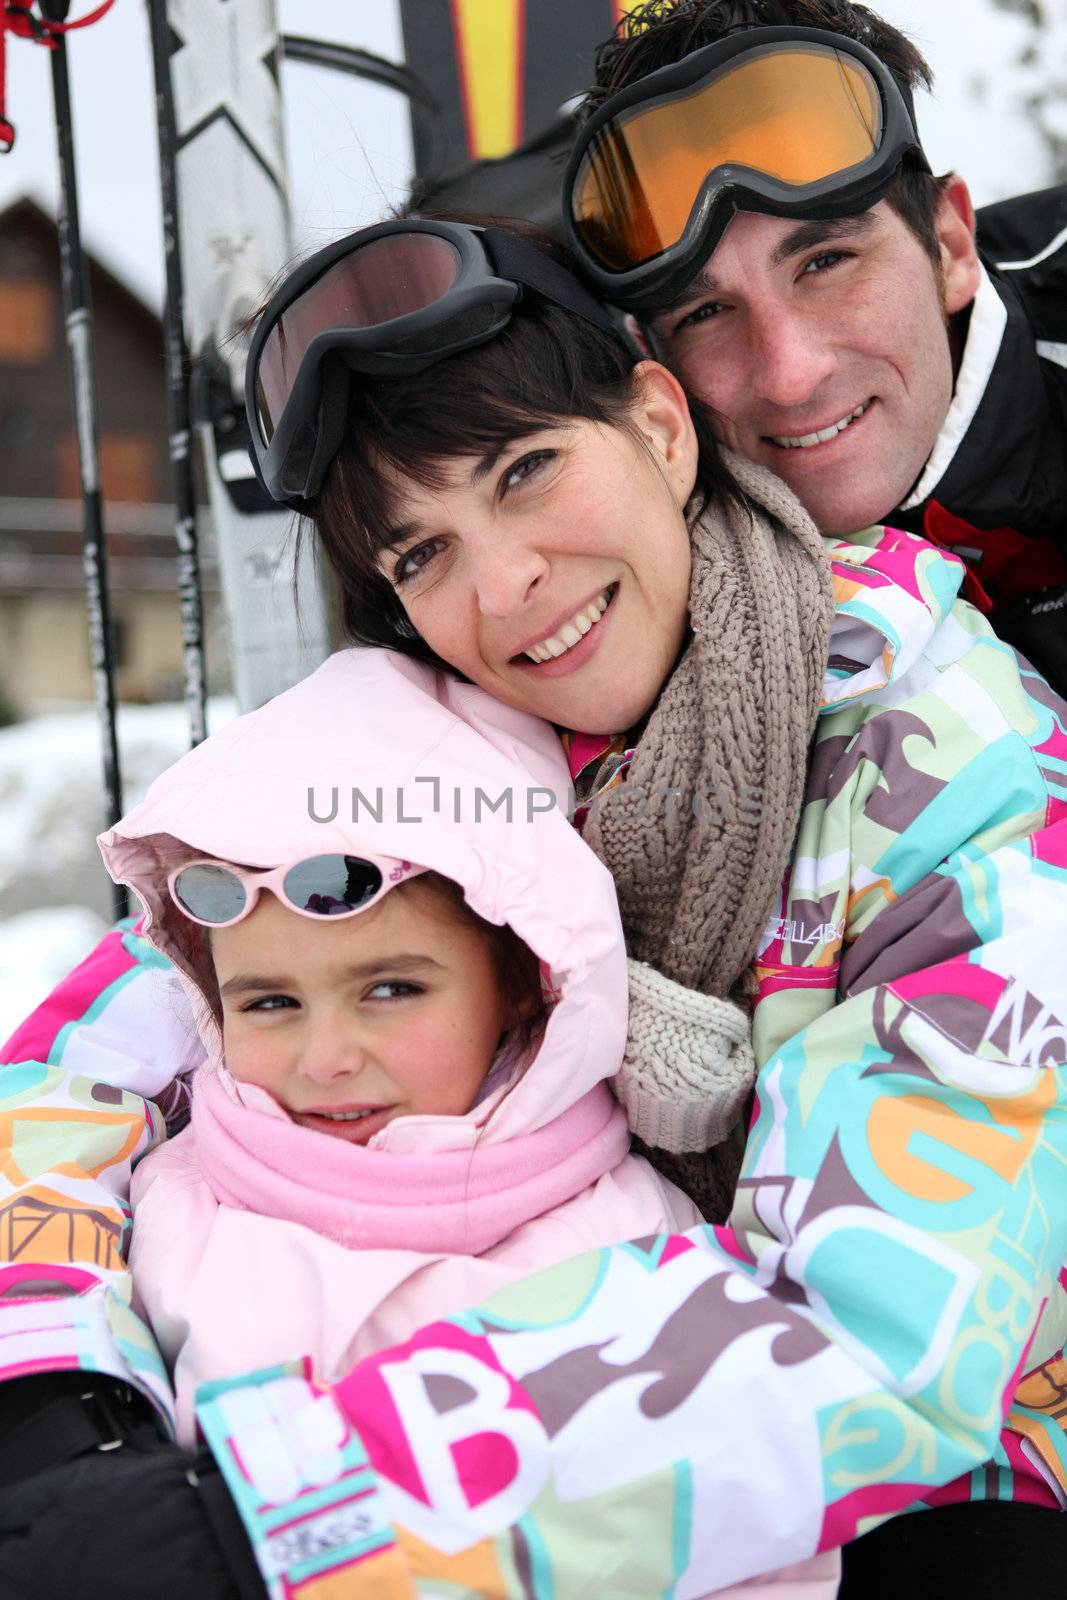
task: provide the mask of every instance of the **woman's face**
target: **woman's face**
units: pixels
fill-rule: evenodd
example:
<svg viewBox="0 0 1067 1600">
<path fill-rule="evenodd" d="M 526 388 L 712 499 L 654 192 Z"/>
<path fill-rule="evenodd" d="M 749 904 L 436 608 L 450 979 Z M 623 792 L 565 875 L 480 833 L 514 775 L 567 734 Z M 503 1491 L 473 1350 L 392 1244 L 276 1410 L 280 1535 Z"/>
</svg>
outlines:
<svg viewBox="0 0 1067 1600">
<path fill-rule="evenodd" d="M 696 475 L 696 442 L 683 393 L 666 369 L 648 361 L 635 370 L 629 430 L 574 419 L 513 442 L 497 454 L 446 461 L 444 487 L 430 490 L 407 479 L 396 480 L 396 524 L 379 563 L 420 635 L 442 659 L 501 701 L 577 731 L 612 734 L 634 727 L 652 706 L 677 657 L 687 625 L 690 551 L 684 512 Z"/>
</svg>

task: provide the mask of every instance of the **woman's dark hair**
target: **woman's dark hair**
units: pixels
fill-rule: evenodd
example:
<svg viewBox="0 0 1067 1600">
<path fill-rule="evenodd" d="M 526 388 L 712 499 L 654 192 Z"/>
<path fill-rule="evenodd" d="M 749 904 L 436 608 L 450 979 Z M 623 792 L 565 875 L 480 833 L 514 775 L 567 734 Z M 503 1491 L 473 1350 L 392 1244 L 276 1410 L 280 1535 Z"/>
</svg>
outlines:
<svg viewBox="0 0 1067 1600">
<path fill-rule="evenodd" d="M 583 101 L 582 113 L 591 113 L 606 99 L 663 66 L 671 65 L 745 27 L 792 26 L 831 31 L 863 45 L 883 63 L 906 96 L 920 88 L 930 89 L 934 78 L 927 62 L 909 37 L 865 6 L 845 0 L 647 0 L 624 15 L 614 34 L 597 52 L 594 85 Z M 934 226 L 937 208 L 945 180 L 907 162 L 885 197 L 940 271 L 940 253 Z"/>
<path fill-rule="evenodd" d="M 324 554 L 339 583 L 344 631 L 353 643 L 388 647 L 444 667 L 412 627 L 393 588 L 380 572 L 379 560 L 385 532 L 396 523 L 388 474 L 392 471 L 431 490 L 441 485 L 441 462 L 493 450 L 568 418 L 628 428 L 635 358 L 620 341 L 583 319 L 528 293 L 504 330 L 489 342 L 445 359 L 415 376 L 399 380 L 354 379 L 351 385 L 347 432 L 311 510 Z M 714 495 L 735 493 L 705 413 L 693 405 L 700 464 L 694 515 Z M 463 215 L 452 220 L 509 227 L 558 260 L 567 262 L 560 246 L 541 230 L 512 220 Z"/>
</svg>

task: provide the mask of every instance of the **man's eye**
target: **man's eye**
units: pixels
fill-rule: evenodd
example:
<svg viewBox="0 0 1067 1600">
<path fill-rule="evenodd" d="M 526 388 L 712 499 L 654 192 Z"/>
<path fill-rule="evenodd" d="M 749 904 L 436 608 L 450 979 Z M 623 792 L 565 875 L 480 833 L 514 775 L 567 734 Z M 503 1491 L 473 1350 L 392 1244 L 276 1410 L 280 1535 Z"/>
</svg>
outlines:
<svg viewBox="0 0 1067 1600">
<path fill-rule="evenodd" d="M 842 251 L 825 251 L 809 259 L 805 264 L 802 272 L 812 275 L 828 271 L 847 258 L 850 253 Z"/>
<path fill-rule="evenodd" d="M 689 328 L 711 320 L 718 316 L 723 309 L 722 304 L 718 302 L 707 302 L 692 309 L 679 319 L 672 330 L 675 334 Z"/>
<path fill-rule="evenodd" d="M 393 582 L 398 587 L 403 586 L 425 570 L 439 550 L 440 540 L 433 539 L 425 541 L 406 551 L 398 557 L 393 570 Z"/>
<path fill-rule="evenodd" d="M 528 453 L 511 464 L 502 475 L 501 490 L 505 491 L 531 478 L 549 461 L 554 458 L 556 452 L 552 450 L 539 450 Z"/>
</svg>

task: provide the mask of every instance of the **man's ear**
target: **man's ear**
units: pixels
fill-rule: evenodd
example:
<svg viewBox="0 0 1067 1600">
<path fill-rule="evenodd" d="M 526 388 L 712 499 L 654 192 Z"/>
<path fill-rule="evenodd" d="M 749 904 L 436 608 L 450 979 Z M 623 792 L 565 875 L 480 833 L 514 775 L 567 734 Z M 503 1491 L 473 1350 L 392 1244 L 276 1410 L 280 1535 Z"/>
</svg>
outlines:
<svg viewBox="0 0 1067 1600">
<path fill-rule="evenodd" d="M 698 461 L 698 446 L 686 395 L 677 379 L 666 367 L 656 361 L 648 360 L 637 364 L 632 372 L 630 383 L 632 421 L 651 449 L 680 508 L 684 509 L 691 497 L 696 480 Z"/>
<path fill-rule="evenodd" d="M 934 226 L 940 254 L 945 311 L 949 316 L 963 309 L 973 301 L 979 285 L 981 271 L 975 244 L 975 220 L 973 204 L 965 181 L 954 172 L 944 179 L 935 214 Z"/>
</svg>

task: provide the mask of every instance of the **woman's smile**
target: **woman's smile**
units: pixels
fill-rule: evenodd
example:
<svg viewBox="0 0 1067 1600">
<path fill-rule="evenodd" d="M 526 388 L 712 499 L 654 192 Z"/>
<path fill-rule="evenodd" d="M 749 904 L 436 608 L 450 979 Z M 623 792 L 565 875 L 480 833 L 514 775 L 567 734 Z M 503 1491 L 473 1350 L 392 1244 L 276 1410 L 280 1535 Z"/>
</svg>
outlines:
<svg viewBox="0 0 1067 1600">
<path fill-rule="evenodd" d="M 431 489 L 402 478 L 394 482 L 392 500 L 398 530 L 380 561 L 414 627 L 438 657 L 495 697 L 561 726 L 592 733 L 617 733 L 635 725 L 650 710 L 677 657 L 687 627 L 690 550 L 685 512 L 697 473 L 695 436 L 683 393 L 666 370 L 651 362 L 640 365 L 625 423 L 613 426 L 576 418 L 514 440 L 489 460 L 467 457 L 441 463 L 440 486 Z"/>
<path fill-rule="evenodd" d="M 564 624 L 532 645 L 525 646 L 511 658 L 512 665 L 537 671 L 539 676 L 556 677 L 577 669 L 588 662 L 602 642 L 607 614 L 620 587 L 617 582 L 607 586 L 590 602 L 572 613 Z"/>
</svg>

